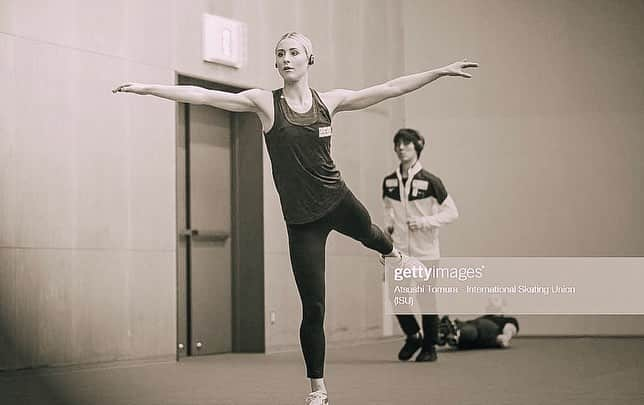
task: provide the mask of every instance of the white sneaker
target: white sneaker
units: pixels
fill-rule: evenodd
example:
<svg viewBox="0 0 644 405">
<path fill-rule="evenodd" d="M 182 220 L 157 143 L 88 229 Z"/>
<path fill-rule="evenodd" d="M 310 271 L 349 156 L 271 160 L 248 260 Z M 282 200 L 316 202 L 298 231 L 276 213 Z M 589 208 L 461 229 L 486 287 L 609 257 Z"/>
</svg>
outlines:
<svg viewBox="0 0 644 405">
<path fill-rule="evenodd" d="M 313 391 L 307 396 L 306 400 L 305 405 L 329 405 L 329 403 L 328 396 L 326 392 L 318 391 Z"/>
<path fill-rule="evenodd" d="M 394 256 L 386 256 L 381 254 L 380 256 L 379 254 L 379 260 L 380 264 L 384 266 L 385 264 L 385 259 L 388 258 L 393 259 L 391 260 L 395 260 L 398 258 Z"/>
<path fill-rule="evenodd" d="M 385 256 L 383 255 L 379 255 L 379 263 L 384 266 L 385 264 Z"/>
<path fill-rule="evenodd" d="M 510 347 L 510 343 L 511 337 L 507 335 L 502 334 L 497 336 L 497 344 L 502 348 L 506 348 Z"/>
<path fill-rule="evenodd" d="M 396 267 L 414 269 L 412 268 L 417 268 L 421 269 L 426 270 L 426 266 L 419 260 L 414 257 L 401 253 L 400 261 L 396 263 Z"/>
<path fill-rule="evenodd" d="M 415 268 L 413 267 L 419 268 L 426 269 L 426 266 L 419 260 L 414 257 L 405 254 L 399 251 L 398 253 L 399 255 L 398 257 L 392 256 L 388 256 L 380 255 L 379 260 L 382 265 L 385 265 L 385 260 L 388 259 L 393 260 L 396 267 L 407 268 Z"/>
</svg>

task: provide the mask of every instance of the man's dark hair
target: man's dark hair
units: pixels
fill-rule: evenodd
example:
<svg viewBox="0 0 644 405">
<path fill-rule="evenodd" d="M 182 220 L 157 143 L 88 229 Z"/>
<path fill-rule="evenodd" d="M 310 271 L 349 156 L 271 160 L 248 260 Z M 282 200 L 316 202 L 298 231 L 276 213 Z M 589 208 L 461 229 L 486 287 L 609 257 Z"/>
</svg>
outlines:
<svg viewBox="0 0 644 405">
<path fill-rule="evenodd" d="M 408 144 L 413 142 L 415 150 L 417 154 L 418 158 L 420 158 L 421 153 L 425 145 L 425 140 L 416 130 L 408 128 L 403 128 L 398 130 L 393 139 L 394 147 L 400 143 Z"/>
</svg>

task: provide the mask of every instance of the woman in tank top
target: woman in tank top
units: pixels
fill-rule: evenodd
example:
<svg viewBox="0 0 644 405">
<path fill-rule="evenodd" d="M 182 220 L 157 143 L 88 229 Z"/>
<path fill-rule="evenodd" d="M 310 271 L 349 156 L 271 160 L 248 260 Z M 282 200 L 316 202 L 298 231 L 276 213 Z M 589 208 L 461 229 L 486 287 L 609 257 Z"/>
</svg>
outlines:
<svg viewBox="0 0 644 405">
<path fill-rule="evenodd" d="M 292 267 L 303 309 L 303 317 L 300 329 L 300 339 L 308 377 L 311 381 L 311 392 L 306 399 L 306 405 L 329 405 L 327 390 L 323 379 L 325 348 L 324 328 L 325 292 L 324 264 L 326 238 L 333 229 L 356 240 L 386 257 L 394 257 L 402 267 L 423 266 L 417 260 L 400 254 L 393 246 L 390 237 L 373 224 L 367 211 L 346 186 L 330 155 L 330 144 L 333 132 L 331 120 L 338 112 L 359 110 L 418 89 L 442 77 L 450 76 L 471 78 L 465 69 L 478 67 L 478 64 L 464 60 L 439 68 L 397 78 L 381 84 L 359 90 L 337 89 L 319 93 L 309 87 L 309 70 L 314 63 L 311 40 L 301 34 L 289 31 L 279 39 L 275 48 L 275 67 L 283 80 L 283 88 L 272 91 L 253 89 L 236 93 L 205 89 L 200 87 L 127 83 L 117 87 L 113 91 L 155 96 L 184 103 L 207 105 L 234 112 L 254 112 L 260 119 L 272 166 L 273 176 L 287 227 Z"/>
</svg>

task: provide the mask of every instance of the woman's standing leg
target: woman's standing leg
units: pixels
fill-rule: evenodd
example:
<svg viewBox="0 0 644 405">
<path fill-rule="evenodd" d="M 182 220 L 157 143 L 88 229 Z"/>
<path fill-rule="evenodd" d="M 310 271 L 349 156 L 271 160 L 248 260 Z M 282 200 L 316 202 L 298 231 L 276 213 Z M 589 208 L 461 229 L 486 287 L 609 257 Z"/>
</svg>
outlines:
<svg viewBox="0 0 644 405">
<path fill-rule="evenodd" d="M 293 271 L 302 305 L 303 316 L 300 328 L 300 339 L 303 355 L 305 360 L 308 378 L 315 379 L 323 379 L 325 351 L 325 336 L 323 327 L 325 310 L 325 247 L 330 228 L 326 222 L 321 220 L 309 224 L 295 225 L 288 225 L 289 249 Z"/>
</svg>

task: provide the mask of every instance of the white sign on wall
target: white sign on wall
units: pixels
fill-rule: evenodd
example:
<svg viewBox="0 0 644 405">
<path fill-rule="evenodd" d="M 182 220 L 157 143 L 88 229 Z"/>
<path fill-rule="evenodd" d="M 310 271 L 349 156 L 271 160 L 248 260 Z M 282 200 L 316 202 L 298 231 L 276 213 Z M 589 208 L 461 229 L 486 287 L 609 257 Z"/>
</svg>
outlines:
<svg viewBox="0 0 644 405">
<path fill-rule="evenodd" d="M 203 19 L 202 42 L 202 57 L 204 61 L 221 64 L 237 68 L 241 67 L 245 58 L 246 40 L 246 27 L 244 23 L 226 18 L 208 14 L 204 14 Z"/>
</svg>

